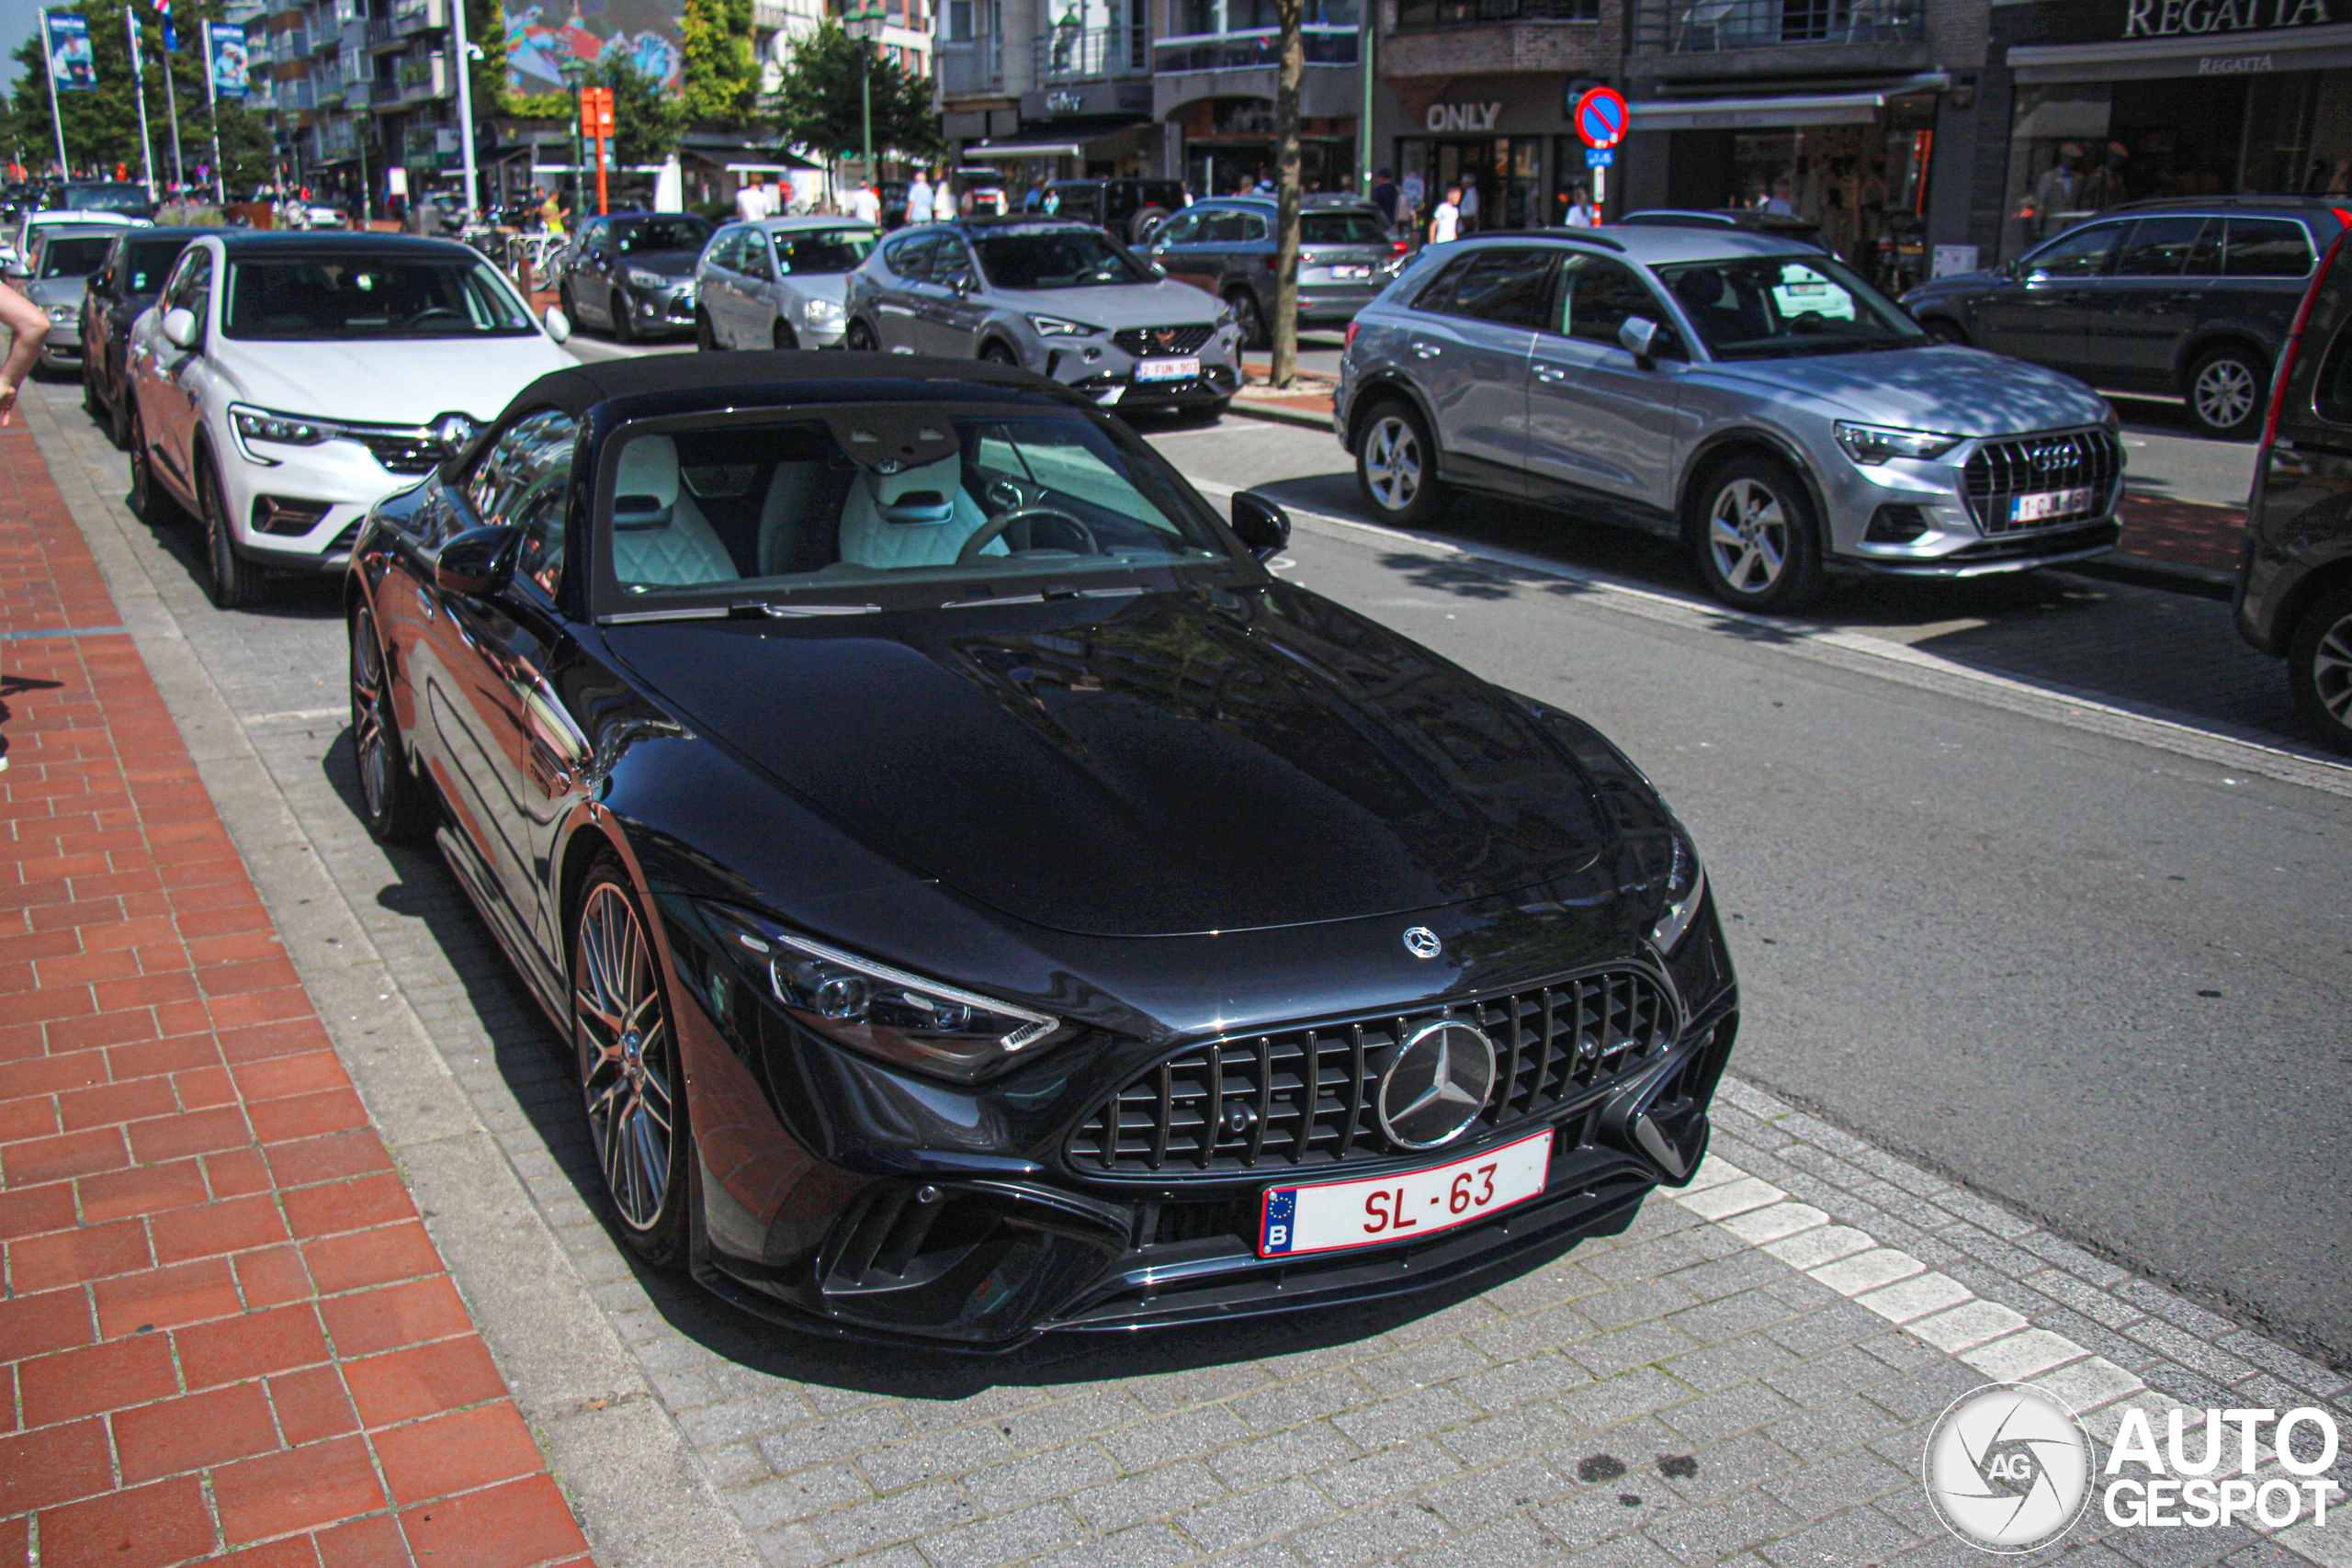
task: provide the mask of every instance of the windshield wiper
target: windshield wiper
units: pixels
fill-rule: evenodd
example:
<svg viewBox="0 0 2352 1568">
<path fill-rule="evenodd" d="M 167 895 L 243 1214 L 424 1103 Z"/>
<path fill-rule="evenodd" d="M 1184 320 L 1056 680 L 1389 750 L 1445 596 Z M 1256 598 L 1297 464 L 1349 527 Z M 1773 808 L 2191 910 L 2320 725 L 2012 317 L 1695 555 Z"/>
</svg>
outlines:
<svg viewBox="0 0 2352 1568">
<path fill-rule="evenodd" d="M 619 625 L 709 619 L 755 619 L 855 615 L 881 612 L 878 604 L 826 603 L 780 604 L 756 600 L 745 600 L 726 604 L 708 604 L 664 608 L 612 612 L 598 617 L 600 624 Z"/>
</svg>

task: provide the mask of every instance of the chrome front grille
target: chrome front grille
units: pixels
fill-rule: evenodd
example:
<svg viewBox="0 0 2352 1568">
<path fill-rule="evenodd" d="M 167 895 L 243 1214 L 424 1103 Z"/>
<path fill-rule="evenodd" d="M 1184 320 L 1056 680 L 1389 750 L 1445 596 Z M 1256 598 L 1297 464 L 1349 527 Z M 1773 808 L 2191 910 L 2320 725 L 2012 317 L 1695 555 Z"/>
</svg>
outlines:
<svg viewBox="0 0 2352 1568">
<path fill-rule="evenodd" d="M 380 434 L 355 431 L 351 434 L 367 446 L 381 466 L 392 473 L 413 476 L 430 472 L 447 453 L 440 441 L 426 431 L 387 432 Z"/>
<path fill-rule="evenodd" d="M 1497 1083 L 1470 1135 L 1541 1117 L 1668 1049 L 1679 1026 L 1676 1003 L 1664 983 L 1646 971 L 1625 967 L 1576 977 L 1549 986 L 1404 1015 L 1299 1028 L 1193 1046 L 1139 1075 L 1080 1123 L 1065 1144 L 1069 1162 L 1079 1171 L 1176 1175 L 1310 1167 L 1389 1158 L 1402 1152 L 1382 1134 L 1374 1107 L 1380 1077 L 1396 1046 L 1428 1024 L 1450 1017 L 1477 1024 L 1497 1049 Z"/>
<path fill-rule="evenodd" d="M 2115 435 L 2102 427 L 2047 434 L 1985 441 L 1968 460 L 1964 468 L 1965 491 L 1972 513 L 1982 532 L 1989 536 L 2036 529 L 2064 526 L 2106 516 L 2115 502 L 2122 468 L 2122 449 Z M 2010 502 L 2019 495 L 2085 488 L 2091 491 L 2090 504 L 2030 521 L 2010 521 Z"/>
<path fill-rule="evenodd" d="M 1148 357 L 1189 355 L 1197 351 L 1208 342 L 1215 330 L 1212 325 L 1196 323 L 1169 327 L 1125 329 L 1114 333 L 1114 342 L 1122 351 L 1137 357 Z"/>
</svg>

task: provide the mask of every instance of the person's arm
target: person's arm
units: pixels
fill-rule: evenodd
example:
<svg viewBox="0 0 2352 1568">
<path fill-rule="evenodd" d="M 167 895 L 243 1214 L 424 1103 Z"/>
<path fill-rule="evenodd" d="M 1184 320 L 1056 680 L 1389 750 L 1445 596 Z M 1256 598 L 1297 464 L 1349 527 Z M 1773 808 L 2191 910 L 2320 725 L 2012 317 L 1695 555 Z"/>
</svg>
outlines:
<svg viewBox="0 0 2352 1568">
<path fill-rule="evenodd" d="M 0 361 L 0 428 L 11 423 L 19 387 L 32 369 L 51 326 L 46 311 L 11 286 L 0 282 L 0 325 L 8 328 L 12 340 L 5 361 Z"/>
</svg>

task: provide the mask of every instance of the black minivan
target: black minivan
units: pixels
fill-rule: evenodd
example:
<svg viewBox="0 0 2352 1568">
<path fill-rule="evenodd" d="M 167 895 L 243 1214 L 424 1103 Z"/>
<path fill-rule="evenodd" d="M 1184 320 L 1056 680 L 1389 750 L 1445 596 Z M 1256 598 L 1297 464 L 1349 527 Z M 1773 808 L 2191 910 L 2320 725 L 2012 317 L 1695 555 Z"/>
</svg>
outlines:
<svg viewBox="0 0 2352 1568">
<path fill-rule="evenodd" d="M 2320 265 L 2283 346 L 2281 372 L 2273 389 L 2255 468 L 2235 598 L 2239 631 L 2258 649 L 2286 659 L 2296 704 L 2325 745 L 2352 753 L 2352 262 L 2339 238 Z"/>
<path fill-rule="evenodd" d="M 2134 202 L 2108 209 L 1997 269 L 1935 279 L 1904 295 L 1902 302 L 1927 328 L 1950 341 L 2011 355 L 2073 374 L 2109 392 L 2178 395 L 2199 432 L 2224 438 L 2252 438 L 2261 423 L 2273 367 L 2314 264 L 2352 220 L 2346 209 L 2324 197 L 2248 196 Z"/>
</svg>

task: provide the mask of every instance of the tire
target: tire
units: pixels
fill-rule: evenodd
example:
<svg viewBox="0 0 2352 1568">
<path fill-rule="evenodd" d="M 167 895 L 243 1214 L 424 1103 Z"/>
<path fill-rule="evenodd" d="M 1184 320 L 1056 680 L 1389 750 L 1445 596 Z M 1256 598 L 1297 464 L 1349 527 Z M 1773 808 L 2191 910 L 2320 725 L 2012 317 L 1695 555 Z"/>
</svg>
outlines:
<svg viewBox="0 0 2352 1568">
<path fill-rule="evenodd" d="M 349 697 L 363 818 L 372 839 L 384 845 L 422 842 L 431 823 L 431 812 L 422 786 L 407 761 L 390 694 L 382 647 L 370 609 L 362 603 L 350 620 Z"/>
<path fill-rule="evenodd" d="M 126 390 L 126 401 L 130 402 L 128 442 L 130 478 L 130 502 L 132 512 L 151 527 L 160 527 L 184 521 L 187 513 L 157 479 L 141 418 L 133 395 Z"/>
<path fill-rule="evenodd" d="M 2344 584 L 2325 594 L 2299 618 L 2290 639 L 2288 656 L 2290 688 L 2298 707 L 2320 741 L 2337 751 L 2352 753 L 2352 584 Z"/>
<path fill-rule="evenodd" d="M 95 422 L 110 424 L 110 413 L 97 389 L 96 379 L 90 356 L 85 353 L 80 374 L 82 386 L 82 406 Z"/>
<path fill-rule="evenodd" d="M 132 427 L 130 420 L 131 395 L 128 387 L 119 384 L 114 397 L 108 405 L 109 424 L 107 433 L 112 445 L 119 449 L 128 451 L 132 444 Z"/>
<path fill-rule="evenodd" d="M 707 314 L 698 307 L 695 311 L 695 341 L 696 349 L 701 352 L 715 352 L 719 350 L 721 345 L 717 342 L 712 325 Z"/>
<path fill-rule="evenodd" d="M 649 922 L 618 860 L 602 853 L 587 875 L 571 927 L 573 1055 L 594 1150 L 622 1241 L 639 1258 L 655 1269 L 678 1269 L 688 1260 L 692 1193 L 687 1169 L 690 1144 L 673 1026 Z"/>
<path fill-rule="evenodd" d="M 2201 355 L 2191 367 L 2183 389 L 2191 424 L 2201 434 L 2221 439 L 2246 439 L 2256 434 L 2265 412 L 2270 368 L 2258 352 L 2234 345 L 2224 345 Z"/>
<path fill-rule="evenodd" d="M 1968 335 L 1959 325 L 1944 318 L 1938 317 L 1929 319 L 1921 324 L 1939 343 L 1960 346 L 1970 346 Z"/>
<path fill-rule="evenodd" d="M 1141 245 L 1148 243 L 1154 233 L 1169 220 L 1170 214 L 1165 209 L 1153 205 L 1145 207 L 1131 216 L 1127 225 L 1127 239 L 1130 245 Z"/>
<path fill-rule="evenodd" d="M 1792 613 L 1814 600 L 1824 582 L 1818 527 L 1808 491 L 1798 476 L 1781 461 L 1759 456 L 1738 456 L 1711 469 L 1694 489 L 1690 532 L 1701 574 L 1711 594 L 1736 609 L 1768 613 Z"/>
<path fill-rule="evenodd" d="M 253 605 L 263 596 L 264 572 L 235 553 L 232 533 L 218 477 L 209 464 L 198 462 L 198 495 L 202 504 L 209 595 L 216 607 L 224 611 Z"/>
<path fill-rule="evenodd" d="M 564 279 L 558 286 L 560 305 L 575 332 L 584 330 L 585 324 L 580 311 L 569 279 Z"/>
<path fill-rule="evenodd" d="M 635 344 L 638 340 L 638 333 L 622 291 L 616 288 L 608 291 L 607 305 L 613 338 L 620 344 Z"/>
<path fill-rule="evenodd" d="M 1017 368 L 1021 366 L 1018 356 L 1011 347 L 1000 341 L 991 340 L 982 344 L 977 356 L 982 363 Z"/>
<path fill-rule="evenodd" d="M 1252 290 L 1237 288 L 1227 296 L 1227 302 L 1234 311 L 1243 349 L 1264 350 L 1271 346 L 1271 336 L 1264 315 Z"/>
<path fill-rule="evenodd" d="M 1406 402 L 1392 400 L 1377 405 L 1366 418 L 1356 441 L 1359 489 L 1375 518 L 1385 523 L 1416 526 L 1432 521 L 1445 509 L 1445 491 L 1436 476 L 1437 448 L 1419 413 Z"/>
<path fill-rule="evenodd" d="M 854 352 L 871 353 L 880 352 L 880 345 L 871 327 L 862 320 L 853 320 L 846 328 L 843 344 L 847 349 Z"/>
<path fill-rule="evenodd" d="M 774 348 L 779 351 L 797 351 L 800 347 L 794 330 L 787 324 L 778 320 L 772 328 L 772 344 Z"/>
</svg>

